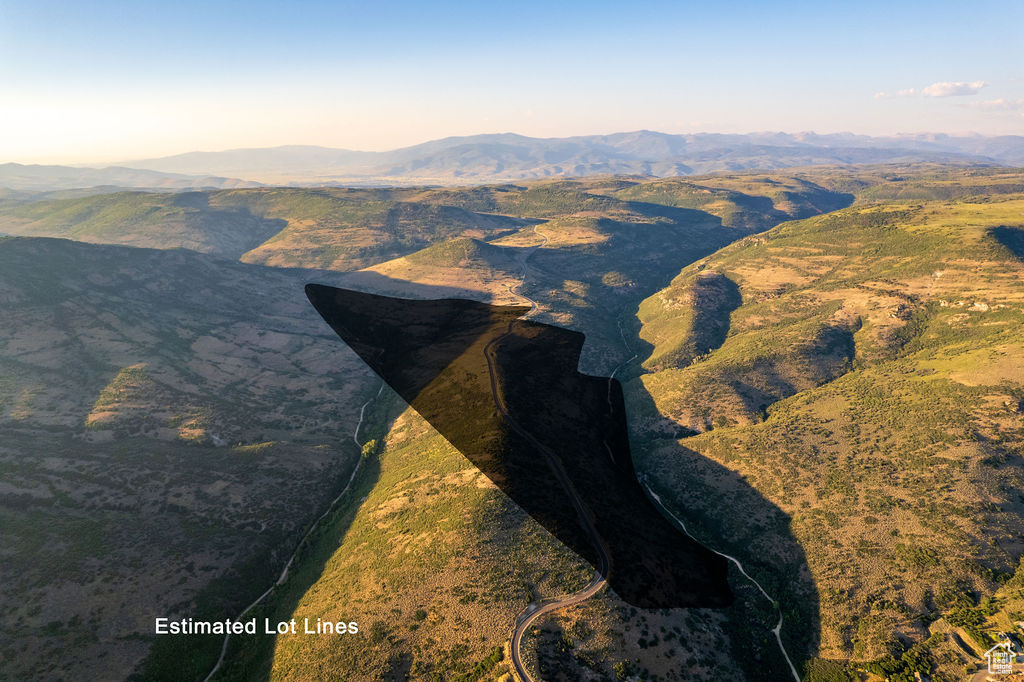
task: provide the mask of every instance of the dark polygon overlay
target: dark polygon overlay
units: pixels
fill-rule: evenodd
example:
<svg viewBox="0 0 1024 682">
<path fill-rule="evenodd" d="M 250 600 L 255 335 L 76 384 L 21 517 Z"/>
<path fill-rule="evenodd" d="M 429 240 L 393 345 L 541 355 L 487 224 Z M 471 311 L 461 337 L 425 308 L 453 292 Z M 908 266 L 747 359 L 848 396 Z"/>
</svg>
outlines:
<svg viewBox="0 0 1024 682">
<path fill-rule="evenodd" d="M 382 379 L 520 507 L 604 575 L 619 597 L 641 608 L 722 607 L 733 601 L 726 579 L 727 561 L 684 535 L 657 510 L 637 481 L 630 454 L 621 385 L 614 379 L 584 375 L 577 370 L 584 334 L 519 318 L 530 309 L 523 306 L 495 306 L 464 299 L 408 300 L 310 284 L 305 289 L 310 301 L 333 329 Z"/>
</svg>

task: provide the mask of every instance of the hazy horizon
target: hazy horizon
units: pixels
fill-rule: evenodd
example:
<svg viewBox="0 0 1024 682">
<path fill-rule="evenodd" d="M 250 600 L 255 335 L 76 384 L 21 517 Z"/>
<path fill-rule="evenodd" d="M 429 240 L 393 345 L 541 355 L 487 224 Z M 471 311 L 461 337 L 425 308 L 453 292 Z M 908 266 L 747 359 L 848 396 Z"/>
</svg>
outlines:
<svg viewBox="0 0 1024 682">
<path fill-rule="evenodd" d="M 797 131 L 775 130 L 754 130 L 730 132 L 702 130 L 674 133 L 662 130 L 636 129 L 551 136 L 534 136 L 515 131 L 488 131 L 479 133 L 446 135 L 442 137 L 419 140 L 399 147 L 364 148 L 338 147 L 325 144 L 307 143 L 287 143 L 263 146 L 253 145 L 220 148 L 190 149 L 149 157 L 144 156 L 88 159 L 68 159 L 61 157 L 25 160 L 19 159 L 0 159 L 0 163 L 15 163 L 25 165 L 65 165 L 75 167 L 101 167 L 105 164 L 129 163 L 150 159 L 171 157 L 196 153 L 218 154 L 224 152 L 308 147 L 358 152 L 387 152 L 445 139 L 465 137 L 514 135 L 536 139 L 562 139 L 645 132 L 674 135 L 711 135 L 715 134 L 736 135 L 815 135 L 819 136 L 850 135 L 885 138 L 941 136 L 956 137 L 999 137 L 1004 135 L 979 133 L 974 131 L 941 131 L 901 132 L 873 135 L 845 130 L 829 131 L 803 130 Z M 1007 134 L 1024 136 L 1024 129 L 1020 132 Z"/>
<path fill-rule="evenodd" d="M 648 129 L 674 134 L 766 131 L 845 131 L 876 136 L 928 133 L 999 135 L 1024 133 L 1024 49 L 1018 36 L 1024 13 L 1021 3 L 981 2 L 965 12 L 959 3 L 861 3 L 849 6 L 788 2 L 765 5 L 741 2 L 711 7 L 689 3 L 647 3 L 627 8 L 605 2 L 547 5 L 530 1 L 514 8 L 397 2 L 371 6 L 308 1 L 282 6 L 268 2 L 210 5 L 189 1 L 170 6 L 45 1 L 4 3 L 0 9 L 0 71 L 6 94 L 0 105 L 0 162 L 94 164 L 204 151 L 301 145 L 372 151 L 390 150 L 445 137 L 509 131 L 532 137 L 564 137 Z"/>
</svg>

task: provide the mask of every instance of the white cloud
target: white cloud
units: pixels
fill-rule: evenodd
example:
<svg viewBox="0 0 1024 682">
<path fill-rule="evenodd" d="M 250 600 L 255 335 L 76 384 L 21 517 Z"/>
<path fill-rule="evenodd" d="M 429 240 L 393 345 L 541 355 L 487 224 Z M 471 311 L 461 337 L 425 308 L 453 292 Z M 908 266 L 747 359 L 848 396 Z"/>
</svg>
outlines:
<svg viewBox="0 0 1024 682">
<path fill-rule="evenodd" d="M 922 95 L 930 97 L 969 96 L 977 94 L 981 89 L 988 84 L 983 81 L 975 81 L 973 82 L 937 82 L 925 88 L 921 91 Z"/>
<path fill-rule="evenodd" d="M 919 96 L 932 97 L 967 96 L 976 94 L 988 84 L 982 80 L 973 82 L 938 82 L 921 89 L 913 88 L 900 90 L 892 93 L 884 92 L 878 92 L 873 95 L 874 99 L 885 99 L 897 97 L 915 97 Z"/>
</svg>

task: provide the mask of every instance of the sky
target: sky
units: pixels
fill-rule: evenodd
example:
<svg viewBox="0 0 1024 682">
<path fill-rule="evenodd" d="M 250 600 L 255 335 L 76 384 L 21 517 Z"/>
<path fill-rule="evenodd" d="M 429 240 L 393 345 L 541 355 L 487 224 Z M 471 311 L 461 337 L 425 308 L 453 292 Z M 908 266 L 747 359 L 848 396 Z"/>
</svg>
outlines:
<svg viewBox="0 0 1024 682">
<path fill-rule="evenodd" d="M 850 132 L 877 135 L 920 132 L 1024 134 L 1024 2 L 873 2 L 573 2 L 308 2 L 213 2 L 92 2 L 88 0 L 0 1 L 0 163 L 96 163 L 161 156 L 191 151 L 306 144 L 364 150 L 385 150 L 452 135 L 503 132 L 552 137 L 648 129 L 671 133 L 783 131 Z"/>
</svg>

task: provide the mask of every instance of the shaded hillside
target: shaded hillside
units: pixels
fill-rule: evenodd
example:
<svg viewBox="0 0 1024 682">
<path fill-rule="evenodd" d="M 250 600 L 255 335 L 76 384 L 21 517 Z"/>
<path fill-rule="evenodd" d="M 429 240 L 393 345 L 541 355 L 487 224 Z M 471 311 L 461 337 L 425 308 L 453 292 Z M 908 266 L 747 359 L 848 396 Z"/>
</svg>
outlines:
<svg viewBox="0 0 1024 682">
<path fill-rule="evenodd" d="M 0 208 L 0 232 L 26 236 L 60 237 L 95 243 L 120 244 L 150 248 L 182 248 L 236 258 L 285 228 L 285 221 L 257 215 L 243 207 L 227 205 L 217 201 L 217 195 L 201 192 L 191 192 L 171 194 L 140 192 L 117 192 L 76 198 L 17 204 Z"/>
<path fill-rule="evenodd" d="M 300 296 L 304 279 L 294 273 L 216 260 L 198 254 L 79 244 L 62 240 L 10 238 L 0 240 L 0 433 L 0 466 L 4 471 L 0 519 L 5 571 L 0 603 L 2 631 L 0 677 L 15 679 L 119 678 L 127 675 L 148 654 L 155 616 L 228 618 L 275 580 L 303 529 L 333 497 L 358 456 L 350 438 L 362 404 L 376 387 L 356 358 L 338 343 Z M 204 676 L 221 643 L 217 637 L 179 639 L 173 666 L 177 679 Z"/>
<path fill-rule="evenodd" d="M 687 366 L 699 357 L 721 345 L 729 330 L 731 314 L 742 302 L 737 286 L 730 278 L 713 271 L 699 270 L 681 281 L 677 280 L 669 287 L 641 304 L 638 316 L 643 323 L 640 336 L 654 347 L 643 363 L 646 368 L 661 369 Z"/>
<path fill-rule="evenodd" d="M 356 269 L 404 255 L 439 241 L 461 236 L 485 239 L 514 231 L 524 224 L 514 217 L 479 213 L 454 205 L 418 202 L 405 190 L 362 192 L 358 190 L 281 190 L 259 197 L 259 202 L 268 204 L 267 214 L 286 218 L 288 227 L 242 257 L 245 261 L 277 266 L 318 267 L 342 270 Z"/>
<path fill-rule="evenodd" d="M 649 371 L 634 381 L 636 437 L 646 443 L 640 467 L 691 511 L 689 517 L 705 537 L 714 537 L 744 557 L 772 557 L 779 576 L 786 576 L 788 558 L 775 549 L 783 527 L 719 513 L 736 492 L 716 470 L 724 465 L 788 514 L 788 526 L 803 546 L 821 604 L 821 658 L 866 661 L 881 658 L 900 641 L 923 642 L 931 624 L 948 620 L 955 609 L 975 606 L 1016 570 L 1024 527 L 1024 504 L 1018 492 L 1024 482 L 1021 398 L 1024 392 L 1024 267 L 1014 250 L 1015 232 L 1024 214 L 1024 195 L 997 192 L 971 199 L 859 207 L 780 226 L 762 235 L 748 237 L 683 270 L 670 287 L 641 304 L 639 316 Z M 966 662 L 943 633 L 919 650 L 940 679 L 954 679 Z M 716 298 L 694 294 L 694 284 L 709 276 L 735 284 L 743 303 L 732 311 Z M 729 329 L 701 354 L 680 351 L 702 344 L 693 320 L 703 314 Z M 704 433 L 677 441 L 670 434 L 696 431 Z M 692 467 L 695 453 L 707 458 L 708 466 Z M 969 196 L 985 192 L 983 183 L 965 189 Z"/>
</svg>

